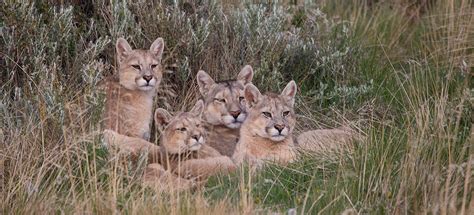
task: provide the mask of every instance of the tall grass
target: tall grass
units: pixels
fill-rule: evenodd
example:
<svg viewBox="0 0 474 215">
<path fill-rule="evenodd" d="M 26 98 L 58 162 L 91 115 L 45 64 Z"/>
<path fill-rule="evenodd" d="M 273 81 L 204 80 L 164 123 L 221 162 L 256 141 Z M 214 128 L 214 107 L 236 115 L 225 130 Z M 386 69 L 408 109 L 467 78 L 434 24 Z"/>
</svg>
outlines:
<svg viewBox="0 0 474 215">
<path fill-rule="evenodd" d="M 198 3 L 174 3 L 150 1 L 114 1 L 100 2 L 62 1 L 6 1 L 1 2 L 0 13 L 1 45 L 0 54 L 1 80 L 0 127 L 2 184 L 1 209 L 9 213 L 146 213 L 262 213 L 295 211 L 299 213 L 414 213 L 469 214 L 474 212 L 473 183 L 473 104 L 472 73 L 474 34 L 472 0 L 439 0 L 415 10 L 416 6 L 402 1 L 385 2 L 365 1 L 335 1 L 299 2 L 295 5 L 276 4 L 202 1 Z M 244 64 L 251 64 L 256 71 L 255 84 L 262 90 L 279 90 L 289 79 L 296 79 L 300 89 L 296 105 L 299 116 L 298 131 L 349 124 L 358 127 L 367 138 L 357 144 L 353 152 L 340 157 L 305 155 L 297 162 L 286 167 L 270 165 L 255 174 L 244 168 L 231 176 L 223 175 L 212 178 L 202 190 L 179 193 L 157 193 L 140 185 L 143 163 L 136 165 L 115 157 L 101 144 L 100 121 L 104 97 L 97 85 L 106 77 L 115 75 L 114 42 L 120 36 L 126 37 L 134 47 L 147 47 L 155 37 L 164 37 L 166 43 L 164 63 L 166 72 L 156 105 L 178 111 L 198 98 L 194 76 L 199 69 L 204 69 L 217 79 L 232 78 Z"/>
</svg>

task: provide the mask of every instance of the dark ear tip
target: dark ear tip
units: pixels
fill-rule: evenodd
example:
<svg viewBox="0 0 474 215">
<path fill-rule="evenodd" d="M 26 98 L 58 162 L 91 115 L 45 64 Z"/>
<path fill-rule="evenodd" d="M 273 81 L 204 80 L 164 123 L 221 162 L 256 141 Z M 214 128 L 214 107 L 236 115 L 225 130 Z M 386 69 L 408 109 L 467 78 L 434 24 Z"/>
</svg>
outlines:
<svg viewBox="0 0 474 215">
<path fill-rule="evenodd" d="M 250 83 L 249 83 L 245 85 L 244 90 L 246 90 L 255 89 L 256 87 L 254 84 Z"/>
<path fill-rule="evenodd" d="M 215 83 L 211 76 L 203 70 L 199 70 L 196 76 L 197 81 L 199 86 L 202 87 L 206 85 L 209 85 Z"/>
<path fill-rule="evenodd" d="M 253 68 L 249 65 L 245 65 L 239 73 L 238 76 L 239 79 L 243 79 L 246 83 L 252 82 L 251 81 L 253 78 L 253 73 L 254 75 Z"/>
<path fill-rule="evenodd" d="M 150 47 L 150 51 L 155 54 L 156 54 L 161 58 L 162 53 L 163 55 L 164 46 L 164 42 L 162 38 L 160 37 L 153 41 L 153 42 Z"/>
<path fill-rule="evenodd" d="M 203 100 L 199 99 L 194 105 L 191 109 L 190 112 L 192 114 L 196 116 L 200 116 L 202 113 L 204 109 L 204 104 Z"/>
<path fill-rule="evenodd" d="M 165 112 L 166 112 L 168 111 L 162 108 L 157 108 L 156 111 Z"/>
<path fill-rule="evenodd" d="M 298 88 L 296 83 L 293 79 L 290 83 L 294 86 L 295 90 L 296 91 L 297 91 L 297 87 Z"/>
<path fill-rule="evenodd" d="M 123 55 L 127 52 L 132 50 L 132 49 L 129 43 L 123 38 L 121 37 L 117 39 L 115 49 L 116 47 L 116 51 L 119 56 L 122 55 Z"/>
<path fill-rule="evenodd" d="M 156 117 L 161 116 L 165 118 L 168 116 L 166 115 L 169 115 L 168 111 L 164 110 L 166 109 L 161 108 L 157 108 L 155 111 L 154 116 L 155 114 L 155 118 L 158 118 Z"/>
<path fill-rule="evenodd" d="M 116 44 L 117 46 L 120 45 L 120 44 L 126 42 L 124 43 L 128 43 L 127 40 L 122 37 L 121 37 L 117 39 Z"/>
<path fill-rule="evenodd" d="M 192 110 L 199 109 L 203 108 L 204 107 L 204 103 L 203 100 L 199 99 L 194 105 L 192 109 Z"/>
<path fill-rule="evenodd" d="M 196 103 L 195 105 L 198 106 L 204 106 L 204 103 L 202 99 L 199 99 Z"/>
<path fill-rule="evenodd" d="M 164 47 L 164 42 L 163 38 L 160 37 L 158 38 L 154 41 L 152 45 L 160 45 L 161 48 Z"/>
<path fill-rule="evenodd" d="M 197 76 L 201 76 L 207 74 L 204 70 L 199 70 L 197 74 Z"/>
<path fill-rule="evenodd" d="M 297 87 L 296 82 L 293 80 L 292 80 L 287 84 L 286 88 L 289 87 L 294 88 L 296 91 Z"/>
</svg>

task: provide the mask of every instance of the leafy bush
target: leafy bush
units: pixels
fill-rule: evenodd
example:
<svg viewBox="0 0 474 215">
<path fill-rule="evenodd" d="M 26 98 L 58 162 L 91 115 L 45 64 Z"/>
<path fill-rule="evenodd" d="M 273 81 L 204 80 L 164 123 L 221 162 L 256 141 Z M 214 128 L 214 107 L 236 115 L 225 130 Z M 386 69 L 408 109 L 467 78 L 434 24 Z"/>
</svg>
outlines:
<svg viewBox="0 0 474 215">
<path fill-rule="evenodd" d="M 97 1 L 7 1 L 0 2 L 0 69 L 0 110 L 1 170 L 2 208 L 10 213 L 51 212 L 126 213 L 242 213 L 296 210 L 300 212 L 340 213 L 346 209 L 362 213 L 409 213 L 426 212 L 469 213 L 472 209 L 472 136 L 472 88 L 470 73 L 472 69 L 472 14 L 469 9 L 470 1 L 419 1 L 411 6 L 381 1 L 322 1 L 291 4 L 275 3 L 194 1 L 190 2 L 129 0 Z M 139 183 L 143 162 L 136 167 L 125 160 L 112 158 L 102 145 L 100 134 L 100 123 L 104 97 L 97 85 L 106 78 L 115 76 L 115 40 L 123 36 L 136 48 L 146 48 L 156 37 L 163 37 L 166 44 L 163 62 L 167 73 L 158 93 L 157 106 L 177 111 L 193 103 L 199 97 L 194 75 L 202 68 L 217 79 L 231 79 L 246 64 L 252 65 L 256 72 L 254 82 L 262 91 L 280 91 L 291 78 L 298 82 L 297 112 L 299 116 L 298 131 L 354 123 L 366 137 L 351 154 L 339 158 L 308 156 L 287 167 L 270 166 L 250 177 L 246 169 L 232 175 L 214 177 L 202 191 L 164 195 L 142 188 Z M 410 16 L 413 6 L 417 15 Z"/>
</svg>

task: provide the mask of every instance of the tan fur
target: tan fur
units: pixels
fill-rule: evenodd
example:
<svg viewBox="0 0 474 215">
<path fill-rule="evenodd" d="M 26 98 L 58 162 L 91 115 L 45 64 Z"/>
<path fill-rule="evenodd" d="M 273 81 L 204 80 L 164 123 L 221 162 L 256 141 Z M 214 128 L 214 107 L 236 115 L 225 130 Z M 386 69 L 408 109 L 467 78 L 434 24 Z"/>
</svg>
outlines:
<svg viewBox="0 0 474 215">
<path fill-rule="evenodd" d="M 175 168 L 174 172 L 183 177 L 189 179 L 197 179 L 198 181 L 202 181 L 207 180 L 208 177 L 221 173 L 228 173 L 232 172 L 236 169 L 236 165 L 230 158 L 226 156 L 208 157 L 201 156 L 201 158 L 186 161 L 182 163 L 180 168 Z"/>
<path fill-rule="evenodd" d="M 139 137 L 148 140 L 150 133 L 150 125 L 152 117 L 152 105 L 154 93 L 149 92 L 149 93 L 138 91 L 134 91 L 124 88 L 117 83 L 107 83 L 107 97 L 104 121 L 104 125 L 106 129 L 110 129 L 118 132 L 118 133 L 133 137 Z"/>
<path fill-rule="evenodd" d="M 234 151 L 236 143 L 238 142 L 239 132 L 240 127 L 247 117 L 247 112 L 243 102 L 244 98 L 243 91 L 245 84 L 250 83 L 253 77 L 253 70 L 251 66 L 247 65 L 239 73 L 236 80 L 230 80 L 215 82 L 208 74 L 203 71 L 199 71 L 197 75 L 197 80 L 201 94 L 203 97 L 205 105 L 203 116 L 205 122 L 205 126 L 207 134 L 207 143 L 218 151 L 223 155 L 231 157 Z"/>
<path fill-rule="evenodd" d="M 174 174 L 167 170 L 160 164 L 161 160 L 161 151 L 160 147 L 140 138 L 125 136 L 111 130 L 104 130 L 104 140 L 109 146 L 119 150 L 119 155 L 124 154 L 130 156 L 133 162 L 137 162 L 137 159 L 142 155 L 148 155 L 148 164 L 144 171 L 143 180 L 143 185 L 149 187 L 158 192 L 177 192 L 194 188 L 200 185 L 198 181 L 185 179 Z"/>
<path fill-rule="evenodd" d="M 158 108 L 155 112 L 155 120 L 157 127 L 161 132 L 160 147 L 142 139 L 134 137 L 129 137 L 110 130 L 104 131 L 104 138 L 105 142 L 117 148 L 121 151 L 131 155 L 136 159 L 140 154 L 148 153 L 148 159 L 152 162 L 153 166 L 149 165 L 145 171 L 145 175 L 144 179 L 147 184 L 152 183 L 153 177 L 157 177 L 155 182 L 166 181 L 172 183 L 179 183 L 186 188 L 187 185 L 196 184 L 194 180 L 202 181 L 206 180 L 209 176 L 222 172 L 227 172 L 235 170 L 235 165 L 229 157 L 223 156 L 213 148 L 205 145 L 205 134 L 200 117 L 203 109 L 203 102 L 199 100 L 190 112 L 178 113 L 173 117 L 164 109 Z M 185 181 L 185 178 L 189 179 L 194 181 Z"/>
<path fill-rule="evenodd" d="M 343 153 L 352 150 L 353 146 L 353 142 L 360 139 L 360 135 L 358 135 L 353 131 L 347 128 L 337 128 L 335 129 L 324 129 L 312 130 L 304 132 L 299 135 L 296 140 L 298 147 L 302 149 L 302 151 L 309 152 L 322 153 L 339 152 Z"/>
<path fill-rule="evenodd" d="M 119 82 L 109 81 L 106 84 L 106 105 L 103 122 L 105 129 L 110 129 L 126 136 L 143 138 L 148 141 L 150 134 L 150 125 L 152 118 L 153 99 L 156 93 L 156 89 L 161 81 L 162 77 L 162 69 L 160 63 L 163 51 L 164 43 L 161 38 L 156 39 L 149 50 L 132 49 L 125 39 L 120 38 L 117 42 L 116 47 L 117 53 Z"/>
<path fill-rule="evenodd" d="M 143 179 L 143 184 L 159 192 L 178 192 L 192 189 L 198 187 L 204 183 L 193 180 L 186 179 L 179 177 L 163 168 L 163 166 L 157 163 L 152 163 L 147 166 L 144 172 Z"/>
<path fill-rule="evenodd" d="M 211 147 L 205 146 L 205 131 L 201 120 L 201 116 L 204 106 L 203 102 L 199 100 L 190 112 L 179 113 L 172 117 L 163 109 L 158 109 L 155 113 L 155 120 L 158 128 L 161 128 L 161 163 L 164 168 L 184 178 L 196 178 L 203 180 L 212 175 L 222 172 L 227 172 L 235 170 L 235 166 L 230 157 L 222 156 Z"/>
<path fill-rule="evenodd" d="M 295 146 L 293 140 L 292 134 L 296 121 L 294 110 L 294 97 L 296 93 L 296 84 L 292 80 L 285 88 L 280 95 L 269 93 L 261 95 L 259 91 L 254 85 L 250 84 L 246 85 L 245 90 L 245 97 L 249 110 L 249 114 L 240 131 L 240 138 L 235 152 L 232 159 L 238 164 L 246 161 L 253 165 L 259 166 L 265 161 L 272 161 L 283 164 L 293 161 L 295 158 Z"/>
<path fill-rule="evenodd" d="M 211 125 L 206 123 L 205 125 L 207 133 L 207 139 L 209 146 L 217 150 L 221 154 L 226 156 L 231 157 L 235 150 L 235 147 L 239 139 L 240 129 L 232 129 L 225 126 Z"/>
<path fill-rule="evenodd" d="M 161 155 L 161 151 L 160 147 L 154 144 L 140 138 L 132 137 L 120 134 L 112 130 L 106 130 L 103 131 L 104 142 L 108 144 L 108 146 L 112 147 L 119 150 L 119 154 L 124 154 L 129 156 L 135 163 L 141 155 L 148 155 L 148 163 L 157 163 L 161 160 L 160 155 Z"/>
</svg>

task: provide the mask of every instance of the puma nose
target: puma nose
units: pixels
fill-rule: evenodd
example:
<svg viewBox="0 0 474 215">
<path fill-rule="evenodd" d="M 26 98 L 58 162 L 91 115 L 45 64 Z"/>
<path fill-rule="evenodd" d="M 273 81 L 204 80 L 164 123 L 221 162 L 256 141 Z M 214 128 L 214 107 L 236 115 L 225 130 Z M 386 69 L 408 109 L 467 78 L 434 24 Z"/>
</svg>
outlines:
<svg viewBox="0 0 474 215">
<path fill-rule="evenodd" d="M 197 140 L 195 141 L 199 141 L 199 135 L 192 135 L 192 137 L 190 138 Z"/>
<path fill-rule="evenodd" d="M 277 129 L 281 134 L 281 131 L 286 127 L 283 125 L 278 124 L 274 126 L 276 130 Z"/>
<path fill-rule="evenodd" d="M 148 82 L 153 78 L 151 75 L 144 75 L 143 78 L 145 80 Z"/>
<path fill-rule="evenodd" d="M 238 111 L 231 111 L 229 112 L 232 117 L 233 115 L 234 119 L 237 119 L 241 112 L 240 110 Z"/>
</svg>

